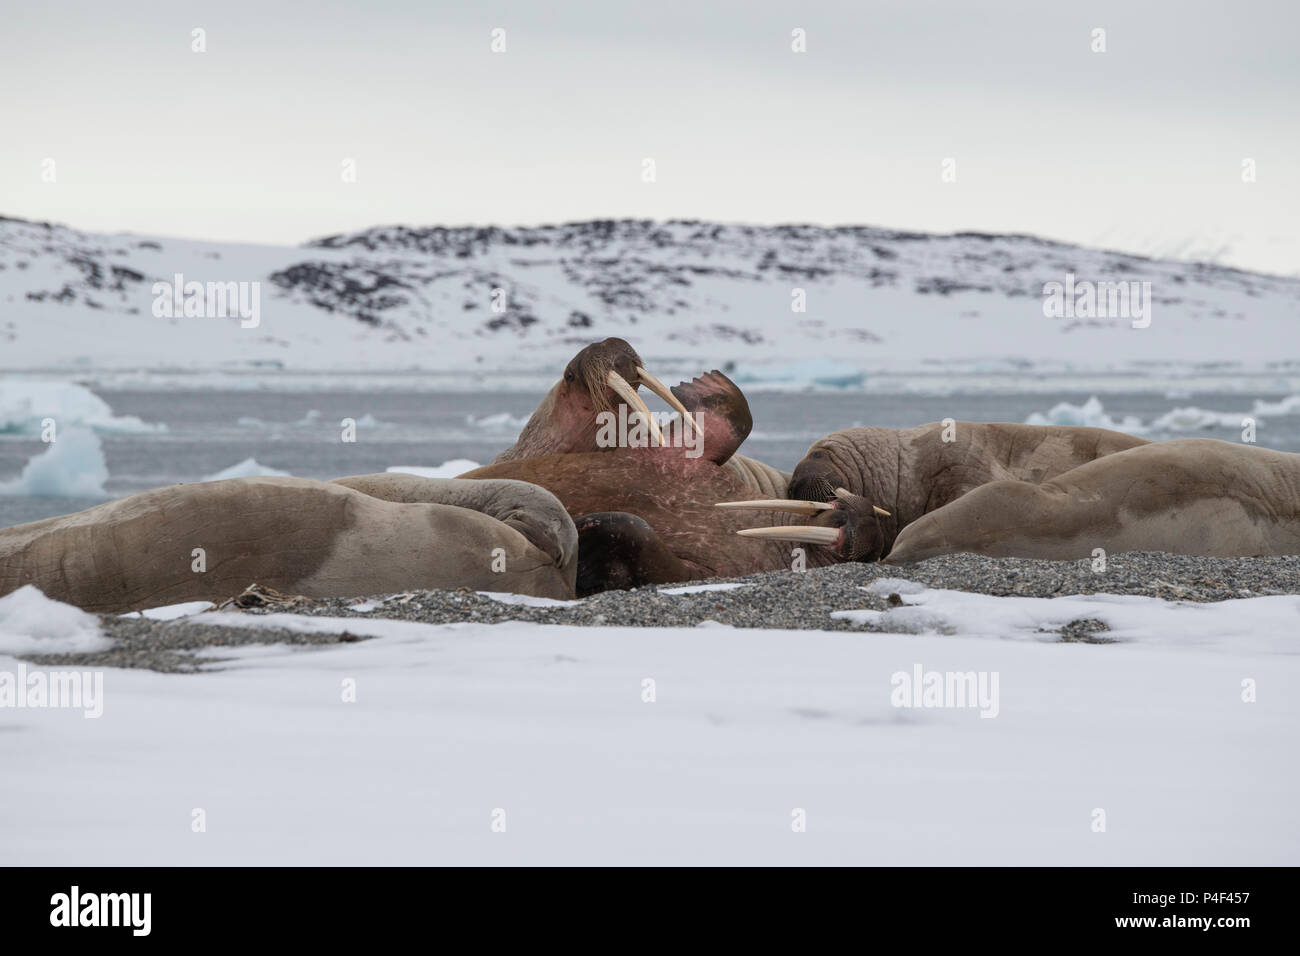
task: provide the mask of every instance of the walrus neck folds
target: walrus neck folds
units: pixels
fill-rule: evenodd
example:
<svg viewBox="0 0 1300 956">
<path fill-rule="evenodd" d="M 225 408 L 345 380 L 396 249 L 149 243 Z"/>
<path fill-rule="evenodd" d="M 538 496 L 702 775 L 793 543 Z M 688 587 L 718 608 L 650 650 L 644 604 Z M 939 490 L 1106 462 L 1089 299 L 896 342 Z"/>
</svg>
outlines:
<svg viewBox="0 0 1300 956">
<path fill-rule="evenodd" d="M 559 394 L 565 383 L 556 382 L 530 417 L 514 444 L 496 456 L 493 462 L 501 462 L 541 456 L 551 454 L 562 454 L 577 450 L 588 450 L 584 447 L 580 448 L 582 435 L 575 436 L 556 416 L 559 412 Z M 590 432 L 589 444 L 594 444 L 594 423 L 584 431 Z"/>
</svg>

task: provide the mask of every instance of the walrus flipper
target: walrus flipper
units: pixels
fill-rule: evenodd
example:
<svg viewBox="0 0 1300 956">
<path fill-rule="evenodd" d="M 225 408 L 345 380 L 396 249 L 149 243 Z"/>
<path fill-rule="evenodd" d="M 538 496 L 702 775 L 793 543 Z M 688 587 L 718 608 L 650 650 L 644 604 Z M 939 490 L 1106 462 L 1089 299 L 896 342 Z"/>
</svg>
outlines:
<svg viewBox="0 0 1300 956">
<path fill-rule="evenodd" d="M 732 457 L 752 430 L 752 416 L 747 400 L 739 387 L 717 369 L 672 387 L 671 391 L 684 406 L 691 411 L 703 432 L 703 444 L 702 457 L 720 465 Z"/>
</svg>

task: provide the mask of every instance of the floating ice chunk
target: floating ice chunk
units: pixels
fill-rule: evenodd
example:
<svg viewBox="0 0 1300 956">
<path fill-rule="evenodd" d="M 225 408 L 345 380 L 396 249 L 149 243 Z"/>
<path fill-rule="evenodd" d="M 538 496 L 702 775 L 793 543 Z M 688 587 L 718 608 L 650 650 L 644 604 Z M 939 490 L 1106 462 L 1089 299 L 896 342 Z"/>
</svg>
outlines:
<svg viewBox="0 0 1300 956">
<path fill-rule="evenodd" d="M 1142 422 L 1137 418 L 1130 416 L 1118 421 L 1107 414 L 1101 401 L 1094 394 L 1083 405 L 1076 405 L 1066 402 L 1058 403 L 1045 414 L 1034 412 L 1026 419 L 1026 423 L 1032 425 L 1047 425 L 1102 428 L 1127 432 L 1140 432 L 1144 430 Z"/>
<path fill-rule="evenodd" d="M 831 359 L 815 358 L 801 361 L 766 365 L 743 365 L 730 376 L 739 384 L 746 385 L 777 386 L 783 388 L 819 387 L 850 388 L 862 386 L 866 379 L 865 373 L 855 366 Z"/>
<path fill-rule="evenodd" d="M 250 457 L 225 469 L 201 479 L 203 481 L 217 481 L 238 478 L 261 477 L 289 477 L 290 473 L 265 466 L 257 462 L 255 458 Z"/>
<path fill-rule="evenodd" d="M 109 477 L 100 439 L 94 432 L 84 428 L 68 428 L 60 431 L 56 441 L 50 443 L 46 450 L 29 460 L 18 478 L 0 484 L 0 495 L 48 496 L 55 497 L 108 497 L 103 484 Z"/>
<path fill-rule="evenodd" d="M 507 412 L 501 412 L 480 417 L 476 417 L 471 415 L 466 417 L 466 424 L 472 427 L 491 432 L 516 433 L 526 425 L 528 420 L 526 417 L 516 417 Z"/>
<path fill-rule="evenodd" d="M 134 416 L 115 416 L 107 403 L 85 386 L 72 382 L 14 379 L 0 382 L 0 433 L 19 434 L 41 434 L 45 419 L 51 419 L 59 430 L 71 427 L 87 427 L 102 433 L 154 433 L 167 431 L 167 425 L 147 423 Z"/>
<path fill-rule="evenodd" d="M 1269 402 L 1262 400 L 1255 400 L 1251 414 L 1255 417 L 1264 417 L 1285 415 L 1300 414 L 1300 395 L 1292 395 L 1275 402 Z"/>
<path fill-rule="evenodd" d="M 424 466 L 390 466 L 385 470 L 390 473 L 401 473 L 430 478 L 453 478 L 479 467 L 479 463 L 465 459 L 453 459 L 445 462 L 441 465 L 432 467 Z"/>
<path fill-rule="evenodd" d="M 1187 431 L 1217 428 L 1241 428 L 1244 418 L 1248 417 L 1248 413 L 1238 412 L 1218 412 L 1193 406 L 1176 408 L 1154 419 L 1149 426 L 1152 431 Z"/>
</svg>

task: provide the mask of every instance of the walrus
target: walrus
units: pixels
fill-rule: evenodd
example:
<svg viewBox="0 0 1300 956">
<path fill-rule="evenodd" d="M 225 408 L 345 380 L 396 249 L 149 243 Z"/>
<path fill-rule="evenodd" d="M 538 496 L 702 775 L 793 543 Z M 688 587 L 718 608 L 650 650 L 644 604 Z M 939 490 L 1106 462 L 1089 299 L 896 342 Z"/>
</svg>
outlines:
<svg viewBox="0 0 1300 956">
<path fill-rule="evenodd" d="M 574 597 L 579 539 L 570 517 L 553 495 L 524 481 L 440 479 L 385 473 L 324 482 L 293 478 L 253 478 L 180 485 L 145 492 L 83 511 L 0 531 L 0 595 L 31 583 L 52 597 L 105 613 L 198 599 L 219 600 L 239 593 L 252 582 L 308 597 L 356 596 L 413 589 L 463 587 L 559 598 Z M 613 338 L 587 346 L 574 357 L 502 460 L 601 451 L 599 417 L 623 403 L 642 419 L 657 446 L 666 440 L 636 389 L 642 384 L 665 399 L 697 434 L 701 427 L 671 391 L 647 371 L 641 359 L 625 340 Z M 755 463 L 755 475 L 767 473 Z"/>
<path fill-rule="evenodd" d="M 1149 443 L 1147 439 L 1099 428 L 948 421 L 904 429 L 857 427 L 835 432 L 815 442 L 793 471 L 785 496 L 773 495 L 774 500 L 730 502 L 723 507 L 789 511 L 811 517 L 802 528 L 762 527 L 741 531 L 743 535 L 816 544 L 840 561 L 874 561 L 889 553 L 904 528 L 987 484 L 1007 479 L 1034 484 L 1055 478 L 1084 463 Z M 860 498 L 851 508 L 845 503 Z"/>
<path fill-rule="evenodd" d="M 742 391 L 721 372 L 715 370 L 673 387 L 672 392 L 703 430 L 701 453 L 694 458 L 675 446 L 608 447 L 598 451 L 513 458 L 467 472 L 461 478 L 479 480 L 512 479 L 537 484 L 556 495 L 575 522 L 578 536 L 577 592 L 580 596 L 600 591 L 789 568 L 793 562 L 791 548 L 777 541 L 737 538 L 735 534 L 754 518 L 714 507 L 720 502 L 785 493 L 788 476 L 750 458 L 734 464 L 735 452 L 752 429 L 752 416 Z M 790 527 L 804 511 L 790 507 L 766 513 L 759 520 L 799 540 L 802 528 Z M 871 509 L 867 501 L 851 496 L 841 502 L 843 515 L 856 515 L 855 509 Z M 806 564 L 813 566 L 835 562 L 835 555 L 806 555 Z"/>
<path fill-rule="evenodd" d="M 683 426 L 702 436 L 701 426 L 670 388 L 648 372 L 641 357 L 625 339 L 611 337 L 584 347 L 567 365 L 559 381 L 547 392 L 513 444 L 495 457 L 492 464 L 553 455 L 605 451 L 619 447 L 602 439 L 602 415 L 614 415 L 622 402 L 634 413 L 645 417 L 652 442 L 661 446 L 667 443 L 654 416 L 636 391 L 642 384 L 680 414 Z M 750 490 L 772 498 L 785 497 L 791 474 L 734 452 L 723 464 Z"/>
<path fill-rule="evenodd" d="M 1091 557 L 1099 547 L 1106 555 L 1131 551 L 1156 551 L 1187 555 L 1230 557 L 1300 554 L 1300 455 L 1212 439 L 1194 438 L 1143 444 L 1081 465 L 1044 481 L 1002 480 L 986 483 L 904 527 L 883 560 L 899 565 L 949 553 L 969 552 L 991 556 L 1067 560 Z"/>
<path fill-rule="evenodd" d="M 667 387 L 645 369 L 644 363 L 631 345 L 621 338 L 611 337 L 584 347 L 567 365 L 560 380 L 549 390 L 522 430 L 515 443 L 493 458 L 497 462 L 549 455 L 597 451 L 610 446 L 601 442 L 600 423 L 602 413 L 613 413 L 621 400 L 644 419 L 647 427 L 657 444 L 665 443 L 657 421 L 637 392 L 639 386 L 644 385 L 674 408 L 694 428 L 699 428 L 686 409 Z"/>
<path fill-rule="evenodd" d="M 1300 455 L 1207 439 L 1187 439 L 1159 442 L 1098 428 L 948 422 L 901 430 L 858 428 L 837 432 L 816 443 L 794 471 L 788 490 L 793 502 L 736 502 L 732 508 L 809 508 L 812 519 L 804 530 L 763 527 L 739 532 L 749 536 L 812 542 L 841 560 L 882 560 L 896 565 L 946 554 L 968 552 L 990 556 L 1068 560 L 1136 550 L 1210 556 L 1250 556 L 1300 553 Z M 887 505 L 887 510 L 845 512 L 840 499 L 850 492 Z"/>
<path fill-rule="evenodd" d="M 99 613 L 116 613 L 194 600 L 218 601 L 236 595 L 252 583 L 310 597 L 362 596 L 416 589 L 465 587 L 555 598 L 573 598 L 577 566 L 577 534 L 571 520 L 556 498 L 538 486 L 512 481 L 467 481 L 381 473 L 329 482 L 283 477 L 258 477 L 177 485 L 139 493 L 79 512 L 0 530 L 0 596 L 32 583 L 48 596 Z"/>
</svg>

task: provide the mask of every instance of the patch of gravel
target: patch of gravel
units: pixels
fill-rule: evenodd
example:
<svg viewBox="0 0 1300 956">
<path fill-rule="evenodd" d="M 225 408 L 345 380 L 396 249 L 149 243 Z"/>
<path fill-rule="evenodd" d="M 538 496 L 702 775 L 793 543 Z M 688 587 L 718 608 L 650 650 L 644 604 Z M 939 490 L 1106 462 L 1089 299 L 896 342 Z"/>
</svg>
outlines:
<svg viewBox="0 0 1300 956">
<path fill-rule="evenodd" d="M 970 555 L 945 556 L 910 566 L 847 564 L 803 572 L 781 571 L 697 583 L 740 583 L 746 587 L 684 594 L 662 593 L 691 583 L 606 592 L 569 606 L 538 607 L 504 603 L 469 590 L 414 592 L 366 599 L 375 608 L 363 614 L 349 609 L 364 602 L 357 598 L 313 600 L 264 592 L 222 609 L 255 616 L 283 612 L 314 616 L 394 619 L 429 623 L 526 621 L 541 624 L 637 627 L 695 626 L 707 622 L 749 628 L 864 630 L 864 626 L 830 618 L 831 611 L 862 609 L 885 610 L 908 602 L 907 594 L 869 594 L 863 589 L 878 578 L 901 578 L 921 585 L 1002 596 L 1047 597 L 1095 593 L 1141 595 L 1173 600 L 1205 602 L 1274 594 L 1300 594 L 1300 556 L 1256 558 L 1206 558 L 1153 553 L 1110 555 L 1105 572 L 1093 572 L 1091 561 L 1052 562 L 1027 559 L 993 559 Z M 111 650 L 95 654 L 29 656 L 28 661 L 53 665 L 140 667 L 167 672 L 193 671 L 218 662 L 221 658 L 193 656 L 195 650 L 245 644 L 331 644 L 365 639 L 351 634 L 307 634 L 276 629 L 211 626 L 200 616 L 165 622 L 128 618 L 104 617 L 105 633 L 118 641 Z M 1089 619 L 1070 622 L 1060 630 L 1060 640 L 1109 644 L 1103 622 Z"/>
</svg>

